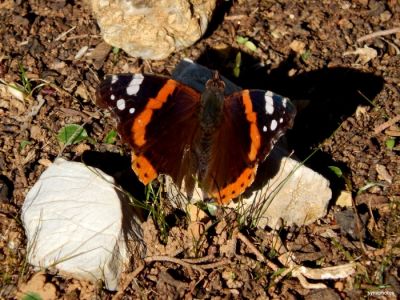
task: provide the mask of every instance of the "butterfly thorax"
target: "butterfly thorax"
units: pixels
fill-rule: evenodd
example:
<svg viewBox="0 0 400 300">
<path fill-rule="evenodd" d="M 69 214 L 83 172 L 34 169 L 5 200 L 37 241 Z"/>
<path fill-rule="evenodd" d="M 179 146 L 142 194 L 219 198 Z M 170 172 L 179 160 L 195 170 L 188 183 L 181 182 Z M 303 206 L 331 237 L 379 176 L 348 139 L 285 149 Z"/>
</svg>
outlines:
<svg viewBox="0 0 400 300">
<path fill-rule="evenodd" d="M 201 105 L 199 114 L 200 132 L 196 149 L 195 151 L 198 159 L 198 174 L 200 181 L 203 179 L 207 171 L 207 167 L 211 156 L 211 148 L 215 134 L 221 123 L 223 118 L 224 94 L 225 84 L 220 78 L 218 72 L 215 72 L 213 78 L 206 83 L 206 87 L 201 96 Z"/>
<path fill-rule="evenodd" d="M 200 122 L 200 128 L 206 133 L 211 133 L 217 129 L 222 120 L 223 115 L 224 97 L 224 93 L 225 85 L 223 81 L 219 78 L 218 72 L 215 72 L 213 78 L 207 81 L 205 89 L 201 96 L 201 107 L 199 116 Z"/>
</svg>

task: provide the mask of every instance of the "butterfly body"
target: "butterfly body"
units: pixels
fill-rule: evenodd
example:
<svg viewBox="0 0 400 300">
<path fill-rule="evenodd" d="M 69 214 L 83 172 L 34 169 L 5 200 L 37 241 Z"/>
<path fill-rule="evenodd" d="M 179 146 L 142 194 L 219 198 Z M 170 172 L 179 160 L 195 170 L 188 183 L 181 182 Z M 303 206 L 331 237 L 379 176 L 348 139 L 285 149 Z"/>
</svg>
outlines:
<svg viewBox="0 0 400 300">
<path fill-rule="evenodd" d="M 224 97 L 225 85 L 216 71 L 213 77 L 206 83 L 205 90 L 201 93 L 184 84 L 161 76 L 136 74 L 112 75 L 105 79 L 97 91 L 97 102 L 100 106 L 112 108 L 117 118 L 119 132 L 125 142 L 129 143 L 132 148 L 132 168 L 143 183 L 148 184 L 160 174 L 170 175 L 178 186 L 184 186 L 190 195 L 196 182 L 207 195 L 217 200 L 220 204 L 224 204 L 237 197 L 249 187 L 254 179 L 258 164 L 264 160 L 271 150 L 274 144 L 285 131 L 292 126 L 295 110 L 289 100 L 271 92 L 259 90 L 244 90 Z"/>
</svg>

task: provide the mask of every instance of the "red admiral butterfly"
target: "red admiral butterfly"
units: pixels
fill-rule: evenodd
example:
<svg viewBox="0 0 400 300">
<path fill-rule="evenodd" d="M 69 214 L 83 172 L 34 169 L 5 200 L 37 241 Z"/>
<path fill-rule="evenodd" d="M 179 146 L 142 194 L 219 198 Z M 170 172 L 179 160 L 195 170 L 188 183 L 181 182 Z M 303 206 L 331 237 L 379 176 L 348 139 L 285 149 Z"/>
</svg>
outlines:
<svg viewBox="0 0 400 300">
<path fill-rule="evenodd" d="M 289 100 L 269 91 L 257 90 L 243 90 L 224 97 L 225 84 L 216 71 L 211 79 L 207 81 L 204 92 L 200 93 L 188 86 L 171 79 L 155 75 L 125 74 L 108 76 L 101 84 L 97 91 L 97 104 L 102 107 L 108 107 L 113 110 L 118 121 L 118 130 L 124 141 L 132 146 L 132 168 L 143 184 L 148 184 L 160 174 L 170 175 L 178 186 L 184 185 L 189 194 L 193 191 L 196 181 L 207 196 L 214 198 L 220 204 L 225 204 L 242 194 L 253 182 L 259 163 L 263 161 L 270 152 L 276 142 L 293 123 L 295 108 Z"/>
</svg>

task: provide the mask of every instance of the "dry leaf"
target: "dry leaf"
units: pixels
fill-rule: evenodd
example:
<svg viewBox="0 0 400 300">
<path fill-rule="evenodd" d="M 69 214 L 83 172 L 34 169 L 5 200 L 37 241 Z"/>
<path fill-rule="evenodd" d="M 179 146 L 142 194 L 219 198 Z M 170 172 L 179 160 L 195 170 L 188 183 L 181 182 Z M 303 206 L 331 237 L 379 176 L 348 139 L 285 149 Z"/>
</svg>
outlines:
<svg viewBox="0 0 400 300">
<path fill-rule="evenodd" d="M 377 163 L 375 167 L 378 174 L 378 178 L 381 180 L 384 180 L 391 184 L 392 182 L 392 177 L 387 170 L 385 166 L 378 164 Z"/>
<path fill-rule="evenodd" d="M 364 48 L 358 48 L 354 51 L 348 51 L 343 53 L 343 56 L 354 55 L 358 55 L 358 57 L 355 63 L 363 65 L 367 63 L 371 60 L 377 57 L 378 53 L 376 50 L 367 46 L 364 46 Z"/>
<path fill-rule="evenodd" d="M 348 191 L 341 191 L 341 192 L 337 199 L 335 204 L 341 207 L 351 207 L 352 205 L 352 196 L 350 192 Z"/>
</svg>

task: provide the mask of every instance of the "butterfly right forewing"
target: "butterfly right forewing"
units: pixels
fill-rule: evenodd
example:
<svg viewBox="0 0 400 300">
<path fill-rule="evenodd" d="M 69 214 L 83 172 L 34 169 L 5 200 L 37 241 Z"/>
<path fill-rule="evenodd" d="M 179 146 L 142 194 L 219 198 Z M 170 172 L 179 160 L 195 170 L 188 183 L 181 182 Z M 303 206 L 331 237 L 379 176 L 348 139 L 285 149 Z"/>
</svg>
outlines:
<svg viewBox="0 0 400 300">
<path fill-rule="evenodd" d="M 258 90 L 244 90 L 229 96 L 225 99 L 224 112 L 224 118 L 220 128 L 217 132 L 213 144 L 211 159 L 206 180 L 211 194 L 221 203 L 226 203 L 242 194 L 252 183 L 256 174 L 258 164 L 263 161 L 270 152 L 277 141 L 292 124 L 295 114 L 295 108 L 288 99 L 268 91 Z"/>
</svg>

